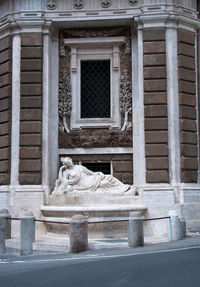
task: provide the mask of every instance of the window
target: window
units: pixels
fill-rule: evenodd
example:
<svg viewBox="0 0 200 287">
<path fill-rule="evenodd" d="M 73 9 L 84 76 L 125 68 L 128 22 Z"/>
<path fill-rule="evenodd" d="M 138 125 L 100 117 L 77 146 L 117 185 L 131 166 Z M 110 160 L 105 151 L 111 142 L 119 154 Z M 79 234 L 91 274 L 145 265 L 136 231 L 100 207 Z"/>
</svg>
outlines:
<svg viewBox="0 0 200 287">
<path fill-rule="evenodd" d="M 83 163 L 81 164 L 90 170 L 94 172 L 101 172 L 105 174 L 111 174 L 111 168 L 110 163 Z"/>
<path fill-rule="evenodd" d="M 93 60 L 91 61 L 81 61 L 81 118 L 110 118 L 110 60 Z"/>
<path fill-rule="evenodd" d="M 93 37 L 91 38 L 80 38 L 64 39 L 64 44 L 71 48 L 71 76 L 72 98 L 72 109 L 70 121 L 70 128 L 74 129 L 96 127 L 101 128 L 108 127 L 121 128 L 120 107 L 119 95 L 120 87 L 120 51 L 119 47 L 125 42 L 125 37 Z"/>
</svg>

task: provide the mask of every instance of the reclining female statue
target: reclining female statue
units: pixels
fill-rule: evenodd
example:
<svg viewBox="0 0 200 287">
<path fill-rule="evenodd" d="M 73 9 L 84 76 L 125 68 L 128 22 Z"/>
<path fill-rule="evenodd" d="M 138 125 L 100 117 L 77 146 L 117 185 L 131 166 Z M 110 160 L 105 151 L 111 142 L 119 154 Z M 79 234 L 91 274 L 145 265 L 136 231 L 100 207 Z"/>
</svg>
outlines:
<svg viewBox="0 0 200 287">
<path fill-rule="evenodd" d="M 61 194 L 75 192 L 81 192 L 85 191 L 90 192 L 99 192 L 97 191 L 103 192 L 107 191 L 116 194 L 126 194 L 130 192 L 134 195 L 134 190 L 128 185 L 123 184 L 123 183 L 111 175 L 105 175 L 101 172 L 93 172 L 89 170 L 85 167 L 81 165 L 74 165 L 72 159 L 68 157 L 61 157 L 62 166 L 60 168 L 58 178 L 55 183 L 55 187 L 52 194 Z"/>
</svg>

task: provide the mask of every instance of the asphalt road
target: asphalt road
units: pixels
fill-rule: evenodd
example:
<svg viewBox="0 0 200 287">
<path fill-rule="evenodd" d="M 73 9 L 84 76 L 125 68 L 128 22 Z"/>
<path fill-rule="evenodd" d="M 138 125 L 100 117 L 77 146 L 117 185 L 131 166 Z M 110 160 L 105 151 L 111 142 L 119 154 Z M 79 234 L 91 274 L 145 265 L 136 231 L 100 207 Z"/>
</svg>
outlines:
<svg viewBox="0 0 200 287">
<path fill-rule="evenodd" d="M 180 287 L 200 287 L 200 238 L 197 239 L 190 239 L 173 243 L 152 245 L 134 249 L 118 249 L 97 251 L 93 252 L 89 251 L 77 255 L 69 254 L 41 255 L 29 256 L 25 257 L 14 255 L 0 255 L 0 287 L 57 287 L 61 286 L 80 287 L 105 287 L 109 286 L 122 287 L 132 286 L 137 287 Z"/>
</svg>

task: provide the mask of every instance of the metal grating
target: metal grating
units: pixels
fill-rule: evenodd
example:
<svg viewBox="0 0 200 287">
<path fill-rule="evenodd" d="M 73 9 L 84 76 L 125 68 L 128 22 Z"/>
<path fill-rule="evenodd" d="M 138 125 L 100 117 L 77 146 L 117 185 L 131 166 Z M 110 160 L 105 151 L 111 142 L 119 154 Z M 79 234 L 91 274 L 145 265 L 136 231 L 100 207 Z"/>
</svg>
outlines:
<svg viewBox="0 0 200 287">
<path fill-rule="evenodd" d="M 110 118 L 110 60 L 92 60 L 90 61 L 81 61 L 81 118 Z"/>
<path fill-rule="evenodd" d="M 83 163 L 81 164 L 90 170 L 94 172 L 101 172 L 105 174 L 111 174 L 111 172 L 110 163 Z"/>
</svg>

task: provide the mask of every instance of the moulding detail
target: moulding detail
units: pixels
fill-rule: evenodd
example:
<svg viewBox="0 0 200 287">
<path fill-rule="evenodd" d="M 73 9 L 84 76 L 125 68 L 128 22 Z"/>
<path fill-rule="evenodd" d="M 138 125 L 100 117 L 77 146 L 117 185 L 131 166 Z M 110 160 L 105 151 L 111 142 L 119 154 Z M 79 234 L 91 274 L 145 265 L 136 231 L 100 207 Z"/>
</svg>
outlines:
<svg viewBox="0 0 200 287">
<path fill-rule="evenodd" d="M 129 5 L 134 6 L 138 3 L 138 0 L 129 0 L 128 3 Z"/>
<path fill-rule="evenodd" d="M 107 147 L 103 148 L 82 148 L 64 149 L 59 149 L 59 154 L 62 155 L 67 155 L 88 154 L 132 154 L 133 152 L 133 148 L 131 147 Z"/>
<path fill-rule="evenodd" d="M 82 9 L 84 6 L 84 0 L 74 0 L 74 8 L 77 9 Z"/>
<path fill-rule="evenodd" d="M 46 3 L 47 9 L 53 10 L 57 8 L 58 1 L 56 0 L 47 0 Z"/>
<path fill-rule="evenodd" d="M 103 8 L 107 8 L 111 6 L 112 5 L 112 1 L 110 0 L 101 0 L 101 5 Z"/>
</svg>

